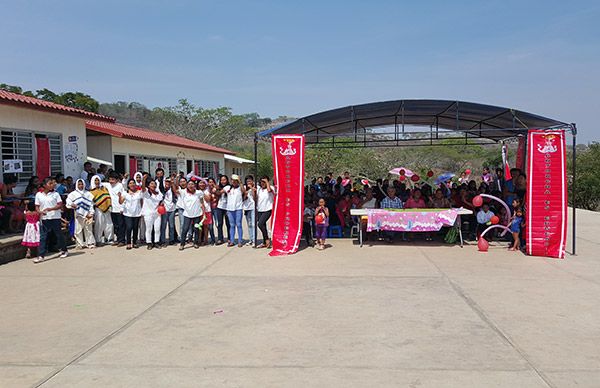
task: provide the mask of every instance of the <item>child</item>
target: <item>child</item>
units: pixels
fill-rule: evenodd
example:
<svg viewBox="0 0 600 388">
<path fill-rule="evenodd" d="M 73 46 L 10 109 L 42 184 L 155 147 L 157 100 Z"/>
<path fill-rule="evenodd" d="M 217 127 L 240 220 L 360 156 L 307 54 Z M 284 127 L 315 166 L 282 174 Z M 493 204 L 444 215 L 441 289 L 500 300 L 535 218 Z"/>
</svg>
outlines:
<svg viewBox="0 0 600 388">
<path fill-rule="evenodd" d="M 127 183 L 128 191 L 124 194 L 118 193 L 120 203 L 123 209 L 123 214 L 125 221 L 126 231 L 125 235 L 126 241 L 126 249 L 138 248 L 137 241 L 138 243 L 138 229 L 142 212 L 142 191 L 138 189 L 135 179 L 129 179 Z"/>
<path fill-rule="evenodd" d="M 484 202 L 481 208 L 476 217 L 478 225 L 477 228 L 477 237 L 489 226 L 491 225 L 491 218 L 495 215 L 490 209 L 489 204 Z"/>
<path fill-rule="evenodd" d="M 318 246 L 317 245 L 317 249 L 321 250 L 325 249 L 325 241 L 327 234 L 327 229 L 329 222 L 329 210 L 326 206 L 324 198 L 319 199 L 318 206 L 315 210 L 316 237 Z"/>
<path fill-rule="evenodd" d="M 38 256 L 33 263 L 39 263 L 45 261 L 45 255 L 47 251 L 48 240 L 49 234 L 53 234 L 56 238 L 61 253 L 59 258 L 66 258 L 68 253 L 64 237 L 61 228 L 61 211 L 63 204 L 60 195 L 54 191 L 55 179 L 48 177 L 42 181 L 42 190 L 35 194 L 35 199 L 36 211 L 41 214 L 42 225 L 40 233 L 40 246 Z"/>
<path fill-rule="evenodd" d="M 513 239 L 513 243 L 509 250 L 512 251 L 516 251 L 520 250 L 520 237 L 521 225 L 523 221 L 523 212 L 521 202 L 519 199 L 515 198 L 512 203 L 513 208 L 514 210 L 514 214 L 510 225 L 510 229 L 512 233 Z"/>
<path fill-rule="evenodd" d="M 27 210 L 24 212 L 25 216 L 26 223 L 25 230 L 23 236 L 23 240 L 21 245 L 27 247 L 26 258 L 31 258 L 31 248 L 38 248 L 40 244 L 40 214 L 36 210 L 35 203 L 29 202 L 27 206 Z"/>
<path fill-rule="evenodd" d="M 74 209 L 75 227 L 75 236 L 77 247 L 78 249 L 82 249 L 86 246 L 91 249 L 95 247 L 95 239 L 92 230 L 94 211 L 94 195 L 85 189 L 86 185 L 83 179 L 77 179 L 75 190 L 67 196 L 67 208 Z"/>
<path fill-rule="evenodd" d="M 315 246 L 313 239 L 312 227 L 312 223 L 315 215 L 315 212 L 312 205 L 308 199 L 305 201 L 305 205 L 303 217 L 303 233 L 305 237 L 308 246 L 311 247 Z"/>
</svg>

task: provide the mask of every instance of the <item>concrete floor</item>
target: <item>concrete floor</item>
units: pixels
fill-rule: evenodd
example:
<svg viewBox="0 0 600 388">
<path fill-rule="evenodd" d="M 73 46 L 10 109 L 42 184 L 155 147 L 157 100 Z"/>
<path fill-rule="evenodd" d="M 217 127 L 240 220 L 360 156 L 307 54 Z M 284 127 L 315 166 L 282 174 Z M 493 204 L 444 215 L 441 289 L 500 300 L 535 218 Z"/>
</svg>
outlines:
<svg viewBox="0 0 600 388">
<path fill-rule="evenodd" d="M 494 246 L 488 254 L 478 253 L 475 246 L 455 247 L 422 243 L 357 247 L 349 240 L 331 240 L 332 248 L 323 252 L 307 249 L 286 258 L 269 258 L 263 249 L 210 247 L 180 252 L 174 247 L 164 250 L 124 250 L 111 247 L 73 253 L 69 258 L 37 264 L 23 259 L 0 267 L 0 387 L 41 386 L 45 387 L 172 386 L 205 387 L 354 387 L 374 386 L 421 387 L 600 387 L 600 213 L 579 212 L 578 256 L 560 260 L 529 257 Z"/>
</svg>

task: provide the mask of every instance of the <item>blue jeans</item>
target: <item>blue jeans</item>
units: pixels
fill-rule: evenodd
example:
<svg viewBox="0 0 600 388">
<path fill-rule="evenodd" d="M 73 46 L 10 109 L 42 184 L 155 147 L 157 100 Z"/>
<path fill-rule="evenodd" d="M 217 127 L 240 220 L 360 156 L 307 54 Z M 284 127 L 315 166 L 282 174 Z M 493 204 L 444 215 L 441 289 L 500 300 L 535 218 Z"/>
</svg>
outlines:
<svg viewBox="0 0 600 388">
<path fill-rule="evenodd" d="M 171 245 L 175 240 L 175 211 L 171 211 L 166 213 L 161 216 L 160 241 L 161 245 L 166 243 L 166 231 L 167 225 L 169 232 L 169 239 L 168 241 Z"/>
<path fill-rule="evenodd" d="M 44 257 L 47 251 L 48 237 L 50 233 L 54 234 L 56 238 L 57 244 L 62 253 L 67 251 L 66 243 L 61 228 L 61 219 L 51 219 L 49 220 L 42 220 L 40 230 L 40 244 L 39 249 L 38 256 Z"/>
<path fill-rule="evenodd" d="M 245 210 L 244 213 L 248 227 L 249 238 L 250 242 L 254 243 L 255 237 L 255 213 L 254 209 L 250 210 Z"/>
<path fill-rule="evenodd" d="M 243 209 L 232 211 L 227 211 L 227 216 L 228 216 L 231 229 L 231 234 L 230 243 L 234 243 L 236 235 L 236 229 L 238 233 L 238 243 L 241 244 L 242 242 L 242 227 Z"/>
</svg>

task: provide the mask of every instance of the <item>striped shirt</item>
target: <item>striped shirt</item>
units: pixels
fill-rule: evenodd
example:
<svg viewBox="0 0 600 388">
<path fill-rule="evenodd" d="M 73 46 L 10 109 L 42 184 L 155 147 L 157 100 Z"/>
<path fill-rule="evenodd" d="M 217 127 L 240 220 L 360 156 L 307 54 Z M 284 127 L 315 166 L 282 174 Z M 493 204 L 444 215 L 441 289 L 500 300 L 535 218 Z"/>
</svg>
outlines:
<svg viewBox="0 0 600 388">
<path fill-rule="evenodd" d="M 96 208 L 103 212 L 107 212 L 111 206 L 111 199 L 110 195 L 108 191 L 105 187 L 101 186 L 102 187 L 90 190 L 94 197 L 94 204 Z"/>
</svg>

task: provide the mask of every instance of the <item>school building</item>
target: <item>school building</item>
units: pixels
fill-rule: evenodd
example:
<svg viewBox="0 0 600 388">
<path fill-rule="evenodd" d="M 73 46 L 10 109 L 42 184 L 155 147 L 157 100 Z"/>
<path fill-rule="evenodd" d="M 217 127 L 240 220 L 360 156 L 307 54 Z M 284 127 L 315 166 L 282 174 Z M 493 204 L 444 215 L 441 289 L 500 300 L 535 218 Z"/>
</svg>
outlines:
<svg viewBox="0 0 600 388">
<path fill-rule="evenodd" d="M 198 175 L 238 174 L 243 177 L 252 171 L 254 161 L 235 156 L 232 151 L 177 136 L 117 123 L 113 118 L 6 91 L 0 89 L 0 111 L 1 153 L 3 173 L 15 173 L 19 181 L 16 192 L 23 190 L 32 175 L 43 177 L 61 172 L 68 176 L 79 177 L 85 161 L 90 161 L 96 166 L 102 162 L 117 171 L 132 174 L 138 171 L 153 171 L 158 167 L 164 168 L 167 173 L 181 171 Z M 4 174 L 0 174 L 1 182 Z"/>
</svg>

